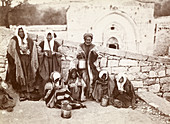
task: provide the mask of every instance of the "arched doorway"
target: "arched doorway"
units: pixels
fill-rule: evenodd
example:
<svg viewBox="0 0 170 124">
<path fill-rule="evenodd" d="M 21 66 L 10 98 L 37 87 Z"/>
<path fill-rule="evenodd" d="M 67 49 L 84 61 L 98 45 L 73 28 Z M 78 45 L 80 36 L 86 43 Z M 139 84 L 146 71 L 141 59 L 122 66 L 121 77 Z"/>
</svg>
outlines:
<svg viewBox="0 0 170 124">
<path fill-rule="evenodd" d="M 108 42 L 111 40 L 115 40 L 116 38 L 119 45 L 119 49 L 129 51 L 138 52 L 138 32 L 137 27 L 135 23 L 126 13 L 116 10 L 115 11 L 109 12 L 104 13 L 101 17 L 97 19 L 91 27 L 91 29 L 95 36 L 96 36 L 95 41 L 99 42 L 99 41 L 104 45 L 108 47 Z"/>
</svg>

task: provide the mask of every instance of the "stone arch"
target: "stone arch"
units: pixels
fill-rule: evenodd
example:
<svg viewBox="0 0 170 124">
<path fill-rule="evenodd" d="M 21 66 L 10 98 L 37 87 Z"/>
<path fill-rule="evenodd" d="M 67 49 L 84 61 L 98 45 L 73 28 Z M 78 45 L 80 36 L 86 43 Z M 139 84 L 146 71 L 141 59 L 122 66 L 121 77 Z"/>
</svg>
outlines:
<svg viewBox="0 0 170 124">
<path fill-rule="evenodd" d="M 120 49 L 122 49 L 124 50 L 138 52 L 139 39 L 137 26 L 136 25 L 134 21 L 124 12 L 117 10 L 113 10 L 115 11 L 109 12 L 111 11 L 103 13 L 100 17 L 95 20 L 91 27 L 91 30 L 94 34 L 96 36 L 94 42 L 101 44 L 99 45 L 104 45 L 106 46 L 108 38 L 114 37 L 119 40 L 120 45 Z M 117 31 L 111 31 L 111 28 L 109 33 L 109 28 L 114 25 L 116 27 Z"/>
</svg>

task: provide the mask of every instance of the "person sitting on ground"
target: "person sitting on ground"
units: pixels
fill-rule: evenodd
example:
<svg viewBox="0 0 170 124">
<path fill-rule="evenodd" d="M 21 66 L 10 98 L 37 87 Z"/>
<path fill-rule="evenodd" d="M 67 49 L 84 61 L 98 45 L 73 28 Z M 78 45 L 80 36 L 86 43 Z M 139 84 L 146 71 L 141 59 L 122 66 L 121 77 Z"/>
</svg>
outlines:
<svg viewBox="0 0 170 124">
<path fill-rule="evenodd" d="M 99 76 L 95 83 L 94 89 L 92 95 L 94 99 L 98 102 L 101 102 L 102 97 L 106 96 L 111 97 L 112 95 L 112 94 L 114 87 L 115 84 L 114 83 L 109 76 L 109 73 L 107 71 L 103 70 L 99 72 Z"/>
<path fill-rule="evenodd" d="M 71 92 L 71 96 L 72 96 L 74 100 L 81 101 L 85 101 L 85 97 L 84 90 L 86 86 L 86 85 L 83 79 L 81 78 L 80 77 L 78 73 L 78 70 L 75 68 L 71 69 L 70 69 L 68 74 L 68 78 L 67 79 L 66 84 L 68 84 L 68 87 Z"/>
<path fill-rule="evenodd" d="M 112 102 L 113 106 L 120 108 L 125 108 L 132 107 L 132 109 L 135 109 L 136 97 L 133 85 L 132 84 L 125 75 L 124 73 L 119 73 L 117 76 L 116 80 L 115 78 L 115 87 L 113 93 L 113 100 Z"/>
<path fill-rule="evenodd" d="M 46 84 L 44 90 L 45 88 L 45 95 L 44 99 L 47 107 L 52 108 L 61 108 L 62 101 L 66 101 L 65 100 L 69 101 L 69 102 L 73 109 L 85 108 L 84 107 L 86 106 L 82 104 L 77 102 L 71 97 L 71 93 L 68 89 L 68 86 L 64 84 L 64 83 L 61 78 L 61 74 L 58 72 L 52 72 L 50 78 L 51 80 L 47 83 Z"/>
<path fill-rule="evenodd" d="M 17 99 L 17 95 L 16 94 L 12 88 L 13 87 L 9 85 L 4 82 L 0 76 L 0 109 L 5 110 L 9 111 L 7 112 L 12 112 L 14 107 L 15 107 Z"/>
</svg>

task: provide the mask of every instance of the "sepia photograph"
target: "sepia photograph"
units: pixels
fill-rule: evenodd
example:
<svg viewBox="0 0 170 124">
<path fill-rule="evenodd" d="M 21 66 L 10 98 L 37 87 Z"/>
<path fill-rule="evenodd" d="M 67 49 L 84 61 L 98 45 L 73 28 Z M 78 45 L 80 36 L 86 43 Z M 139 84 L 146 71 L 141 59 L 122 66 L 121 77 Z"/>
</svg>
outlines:
<svg viewBox="0 0 170 124">
<path fill-rule="evenodd" d="M 0 124 L 170 124 L 170 0 L 0 0 Z"/>
</svg>

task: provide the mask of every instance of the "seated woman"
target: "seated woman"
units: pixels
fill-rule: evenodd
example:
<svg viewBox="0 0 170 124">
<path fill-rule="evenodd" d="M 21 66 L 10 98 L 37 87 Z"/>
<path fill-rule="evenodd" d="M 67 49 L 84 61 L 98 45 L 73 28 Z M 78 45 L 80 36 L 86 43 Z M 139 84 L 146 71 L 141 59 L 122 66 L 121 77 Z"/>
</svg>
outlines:
<svg viewBox="0 0 170 124">
<path fill-rule="evenodd" d="M 71 96 L 72 96 L 74 100 L 81 101 L 85 101 L 84 90 L 86 86 L 86 85 L 83 79 L 81 79 L 76 68 L 72 68 L 74 69 L 70 69 L 68 74 L 68 78 L 66 82 L 67 85 L 68 83 L 68 87 L 71 92 Z"/>
<path fill-rule="evenodd" d="M 12 88 L 12 86 L 7 85 L 2 79 L 0 76 L 0 109 L 5 110 L 7 110 L 9 112 L 13 111 L 14 106 L 15 107 L 16 103 L 17 99 L 16 101 L 17 97 L 16 93 L 14 93 L 14 90 Z"/>
<path fill-rule="evenodd" d="M 52 72 L 50 78 L 51 79 L 50 82 L 46 83 L 44 90 L 45 88 L 45 95 L 44 99 L 47 106 L 47 107 L 54 108 L 61 108 L 62 101 L 67 100 L 68 100 L 73 109 L 76 109 L 85 107 L 86 106 L 80 103 L 76 102 L 75 101 L 71 96 L 71 94 L 66 85 L 62 82 L 60 73 L 58 72 Z"/>
<path fill-rule="evenodd" d="M 94 99 L 98 102 L 100 102 L 102 98 L 102 97 L 106 96 L 110 97 L 113 91 L 115 83 L 114 85 L 114 82 L 110 79 L 109 74 L 107 71 L 104 70 L 99 72 L 99 76 L 95 83 L 94 89 L 92 95 Z"/>
<path fill-rule="evenodd" d="M 120 108 L 124 108 L 133 107 L 131 108 L 135 109 L 136 98 L 133 85 L 131 83 L 125 75 L 126 74 L 120 73 L 117 75 L 117 77 L 115 81 L 115 87 L 113 93 L 113 102 L 112 100 L 113 106 Z"/>
</svg>

